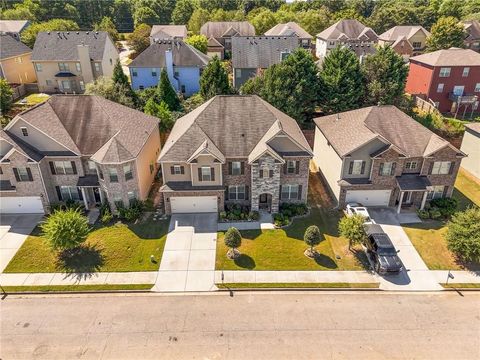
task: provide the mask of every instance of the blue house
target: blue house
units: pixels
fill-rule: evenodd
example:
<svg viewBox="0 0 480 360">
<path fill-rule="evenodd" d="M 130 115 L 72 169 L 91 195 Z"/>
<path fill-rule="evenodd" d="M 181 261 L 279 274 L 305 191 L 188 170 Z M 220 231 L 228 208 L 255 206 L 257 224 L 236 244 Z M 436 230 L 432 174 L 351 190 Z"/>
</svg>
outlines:
<svg viewBox="0 0 480 360">
<path fill-rule="evenodd" d="M 133 89 L 138 90 L 157 86 L 162 69 L 166 69 L 170 82 L 177 92 L 181 92 L 184 96 L 190 96 L 199 91 L 199 82 L 201 73 L 203 69 L 209 61 L 209 57 L 196 49 L 192 46 L 180 40 L 160 40 L 154 42 L 131 62 L 129 66 L 130 75 Z"/>
</svg>

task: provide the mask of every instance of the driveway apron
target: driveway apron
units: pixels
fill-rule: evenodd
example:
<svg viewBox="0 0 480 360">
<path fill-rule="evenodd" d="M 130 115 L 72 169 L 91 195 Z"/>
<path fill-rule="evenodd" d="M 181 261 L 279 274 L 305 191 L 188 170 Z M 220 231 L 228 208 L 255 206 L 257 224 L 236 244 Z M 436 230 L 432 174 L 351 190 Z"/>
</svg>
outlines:
<svg viewBox="0 0 480 360">
<path fill-rule="evenodd" d="M 217 213 L 205 213 L 203 214 L 176 214 L 171 217 L 169 230 L 155 286 L 152 290 L 166 292 L 201 291 L 210 291 L 218 289 L 214 286 L 215 270 L 215 262 L 217 231 Z"/>
</svg>

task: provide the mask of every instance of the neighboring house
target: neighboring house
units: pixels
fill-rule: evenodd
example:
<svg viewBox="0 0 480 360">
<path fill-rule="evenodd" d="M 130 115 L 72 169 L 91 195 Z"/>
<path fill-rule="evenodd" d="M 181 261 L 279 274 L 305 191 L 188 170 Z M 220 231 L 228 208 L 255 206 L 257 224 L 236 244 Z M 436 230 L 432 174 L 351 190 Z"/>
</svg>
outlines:
<svg viewBox="0 0 480 360">
<path fill-rule="evenodd" d="M 480 54 L 469 49 L 449 48 L 451 49 L 440 50 L 410 58 L 410 67 L 406 85 L 406 92 L 414 95 L 418 95 L 435 104 L 439 111 L 455 113 L 460 112 L 460 114 L 475 111 L 478 107 L 478 97 L 480 94 Z"/>
<path fill-rule="evenodd" d="M 25 83 L 32 83 L 36 82 L 36 75 L 31 60 L 31 56 L 32 50 L 27 46 L 19 41 L 15 40 L 11 35 L 0 35 L 0 78 L 4 78 L 7 82 L 20 84 Z"/>
<path fill-rule="evenodd" d="M 467 35 L 464 41 L 465 45 L 466 48 L 479 52 L 480 52 L 480 22 L 477 20 L 470 20 L 468 21 L 463 21 L 463 25 Z"/>
<path fill-rule="evenodd" d="M 266 32 L 265 33 L 266 36 L 295 36 L 298 38 L 300 45 L 304 48 L 310 48 L 312 44 L 311 44 L 313 37 L 295 22 L 287 22 L 289 23 L 278 24 Z"/>
<path fill-rule="evenodd" d="M 480 179 L 480 123 L 472 123 L 468 124 L 465 124 L 465 132 L 462 140 L 461 149 L 468 156 L 462 160 L 461 166 L 471 174 L 475 176 L 478 179 Z"/>
<path fill-rule="evenodd" d="M 415 56 L 423 53 L 426 47 L 426 40 L 430 33 L 421 26 L 410 25 L 408 26 L 396 26 L 379 35 L 379 45 L 382 46 L 388 44 L 399 54 L 406 57 Z"/>
<path fill-rule="evenodd" d="M 37 36 L 33 50 L 32 58 L 38 81 L 39 91 L 49 93 L 83 93 L 86 84 L 102 76 L 111 77 L 115 64 L 119 58 L 118 52 L 107 32 L 101 31 L 67 31 L 63 32 L 51 31 L 47 32 L 40 32 Z"/>
<path fill-rule="evenodd" d="M 53 95 L 49 100 L 19 114 L 0 133 L 0 213 L 47 213 L 51 204 L 71 200 L 82 202 L 87 209 L 107 201 L 114 211 L 116 202 L 120 201 L 127 205 L 133 199 L 146 200 L 156 172 L 156 159 L 160 151 L 158 119 L 141 112 L 97 96 L 81 95 Z"/>
<path fill-rule="evenodd" d="M 233 82 L 234 87 L 238 89 L 242 85 L 249 79 L 255 76 L 272 65 L 280 63 L 284 59 L 300 45 L 296 36 L 255 36 L 241 37 L 239 36 L 232 39 L 232 54 Z"/>
<path fill-rule="evenodd" d="M 164 184 L 160 189 L 163 197 L 166 213 L 211 212 L 223 211 L 225 204 L 237 204 L 249 206 L 252 211 L 262 209 L 277 213 L 282 202 L 305 203 L 307 199 L 309 168 L 312 152 L 296 121 L 255 95 L 244 96 L 226 95 L 219 95 L 177 120 L 160 154 L 158 161 L 162 168 Z"/>
<path fill-rule="evenodd" d="M 152 44 L 135 58 L 129 65 L 130 76 L 133 89 L 140 90 L 150 87 L 155 87 L 158 83 L 162 69 L 166 69 L 170 82 L 177 92 L 180 92 L 186 96 L 190 96 L 199 91 L 200 86 L 199 84 L 201 72 L 207 64 L 209 60 L 208 56 L 204 54 L 192 46 L 180 40 L 163 40 Z"/>
<path fill-rule="evenodd" d="M 30 25 L 30 21 L 28 20 L 0 20 L 0 34 L 4 34 L 11 35 L 15 40 L 20 41 L 20 37 L 22 32 Z"/>
<path fill-rule="evenodd" d="M 208 40 L 208 49 L 207 54 L 212 57 L 216 55 L 221 59 L 230 58 L 232 38 L 236 36 L 255 36 L 255 29 L 252 24 L 246 21 L 216 22 L 208 21 L 200 28 L 200 34 L 206 36 Z"/>
<path fill-rule="evenodd" d="M 187 27 L 184 25 L 153 25 L 151 29 L 150 38 L 150 42 L 151 44 L 156 41 L 163 40 L 183 40 L 187 38 Z"/>
<path fill-rule="evenodd" d="M 378 41 L 378 36 L 373 29 L 367 27 L 357 20 L 353 19 L 347 19 L 339 21 L 323 31 L 316 35 L 316 55 L 319 59 L 323 59 L 327 55 L 329 51 L 338 46 L 347 47 L 353 51 L 362 60 L 364 56 L 374 53 L 376 51 L 374 46 Z"/>
<path fill-rule="evenodd" d="M 397 206 L 397 213 L 404 207 L 424 208 L 426 202 L 433 199 L 451 196 L 461 160 L 465 154 L 429 130 L 394 106 L 373 106 L 314 119 L 316 125 L 314 148 L 314 160 L 328 184 L 340 207 L 350 202 L 357 202 L 367 206 Z"/>
</svg>

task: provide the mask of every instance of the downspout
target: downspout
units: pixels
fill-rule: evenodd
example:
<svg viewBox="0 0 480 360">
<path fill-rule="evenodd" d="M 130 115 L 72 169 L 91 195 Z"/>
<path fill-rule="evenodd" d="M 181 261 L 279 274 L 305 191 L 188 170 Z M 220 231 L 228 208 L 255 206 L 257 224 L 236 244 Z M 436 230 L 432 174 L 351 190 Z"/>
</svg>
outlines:
<svg viewBox="0 0 480 360">
<path fill-rule="evenodd" d="M 50 206 L 50 200 L 43 176 L 42 171 L 41 173 L 40 163 L 37 163 L 38 168 L 42 184 L 46 197 L 48 203 Z"/>
</svg>

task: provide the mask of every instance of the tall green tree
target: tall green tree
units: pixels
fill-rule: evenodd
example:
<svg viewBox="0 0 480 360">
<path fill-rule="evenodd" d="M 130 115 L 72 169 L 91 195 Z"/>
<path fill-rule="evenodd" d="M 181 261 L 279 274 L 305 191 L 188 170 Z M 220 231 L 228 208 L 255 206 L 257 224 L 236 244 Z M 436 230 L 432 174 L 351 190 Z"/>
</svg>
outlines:
<svg viewBox="0 0 480 360">
<path fill-rule="evenodd" d="M 139 106 L 139 101 L 138 96 L 132 88 L 130 84 L 127 76 L 124 72 L 119 60 L 117 60 L 113 70 L 112 76 L 112 80 L 116 87 L 120 87 L 124 89 L 124 94 L 130 98 L 131 98 L 132 102 L 135 106 Z"/>
<path fill-rule="evenodd" d="M 390 46 L 378 47 L 376 53 L 365 57 L 362 65 L 362 69 L 366 84 L 366 102 L 371 105 L 384 104 L 398 104 L 402 98 L 405 91 L 405 86 L 408 73 L 408 68 L 402 57 L 395 52 Z"/>
<path fill-rule="evenodd" d="M 116 27 L 119 32 L 132 32 L 134 28 L 134 23 L 131 3 L 127 0 L 115 0 L 113 5 L 113 9 L 112 18 L 114 23 Z"/>
<path fill-rule="evenodd" d="M 257 34 L 263 34 L 271 28 L 275 26 L 277 24 L 277 20 L 274 14 L 271 10 L 267 9 L 264 9 L 258 13 L 254 16 L 253 17 L 249 17 L 249 19 L 251 23 L 255 28 Z"/>
<path fill-rule="evenodd" d="M 463 260 L 470 261 L 480 261 L 480 207 L 475 206 L 454 214 L 448 224 L 448 229 L 445 235 L 448 248 Z"/>
<path fill-rule="evenodd" d="M 149 39 L 151 28 L 148 24 L 139 24 L 135 29 L 128 39 L 128 44 L 135 52 L 138 55 L 150 45 L 150 41 Z"/>
<path fill-rule="evenodd" d="M 191 45 L 197 49 L 198 50 L 205 54 L 207 53 L 208 43 L 208 39 L 203 35 L 193 35 L 188 37 L 185 41 L 187 43 Z"/>
<path fill-rule="evenodd" d="M 113 41 L 118 41 L 119 35 L 117 30 L 115 27 L 115 25 L 110 17 L 104 17 L 101 21 L 100 23 L 96 24 L 95 23 L 94 30 L 99 31 L 106 31 L 110 36 Z"/>
<path fill-rule="evenodd" d="M 311 10 L 300 12 L 296 14 L 297 20 L 300 26 L 313 36 L 314 36 L 330 26 L 332 21 L 330 12 L 323 6 L 320 10 Z"/>
<path fill-rule="evenodd" d="M 361 105 L 364 93 L 363 76 L 361 69 L 360 63 L 354 52 L 347 48 L 335 47 L 324 59 L 319 76 L 320 83 L 319 90 L 319 105 L 324 112 L 329 113 L 333 113 L 345 111 L 357 108 Z"/>
<path fill-rule="evenodd" d="M 146 23 L 150 25 L 157 24 L 168 24 L 171 22 L 171 18 L 175 5 L 176 0 L 136 0 L 135 5 L 134 20 L 136 26 L 142 23 Z"/>
<path fill-rule="evenodd" d="M 127 87 L 123 85 L 119 84 L 113 82 L 111 78 L 104 77 L 100 77 L 93 82 L 86 84 L 85 94 L 90 95 L 96 95 L 101 96 L 107 99 L 132 108 L 137 108 L 137 103 L 132 99 L 130 86 Z"/>
<path fill-rule="evenodd" d="M 200 93 L 203 99 L 207 100 L 217 95 L 221 95 L 230 94 L 232 91 L 231 87 L 229 83 L 228 74 L 226 70 L 217 56 L 215 56 L 209 62 L 203 71 L 200 80 Z"/>
<path fill-rule="evenodd" d="M 155 116 L 160 120 L 159 125 L 159 129 L 162 134 L 164 134 L 171 130 L 174 124 L 174 120 L 172 114 L 167 105 L 163 100 L 159 104 L 155 102 L 154 98 L 152 96 L 147 102 L 144 108 L 144 112 L 149 115 Z"/>
<path fill-rule="evenodd" d="M 159 16 L 157 14 L 154 10 L 148 7 L 137 7 L 133 15 L 135 27 L 139 26 L 141 24 L 146 24 L 150 25 L 159 24 L 160 22 Z"/>
<path fill-rule="evenodd" d="M 201 26 L 210 20 L 211 14 L 210 12 L 204 9 L 200 8 L 194 10 L 188 22 L 188 30 L 195 34 L 199 34 Z"/>
<path fill-rule="evenodd" d="M 12 90 L 10 86 L 6 80 L 2 78 L 0 78 L 0 115 L 2 115 L 6 113 L 11 107 L 12 103 L 12 94 L 13 94 Z"/>
<path fill-rule="evenodd" d="M 168 77 L 167 70 L 163 69 L 160 75 L 160 79 L 154 96 L 154 101 L 159 104 L 163 101 L 168 107 L 169 111 L 177 111 L 181 109 L 181 104 L 176 92 L 172 86 Z"/>
<path fill-rule="evenodd" d="M 442 49 L 447 49 L 451 47 L 464 47 L 465 31 L 463 27 L 456 18 L 452 17 L 442 17 L 432 26 L 431 31 L 431 35 L 427 38 L 426 42 L 428 51 L 434 51 Z"/>
<path fill-rule="evenodd" d="M 198 6 L 197 0 L 178 0 L 175 5 L 175 7 L 172 13 L 172 20 L 174 24 L 187 24 L 191 17 L 194 11 Z"/>
<path fill-rule="evenodd" d="M 21 39 L 23 43 L 32 48 L 35 42 L 38 33 L 46 31 L 70 31 L 79 30 L 79 26 L 74 22 L 70 20 L 58 19 L 53 19 L 46 22 L 34 24 L 28 27 L 21 35 Z"/>
</svg>

